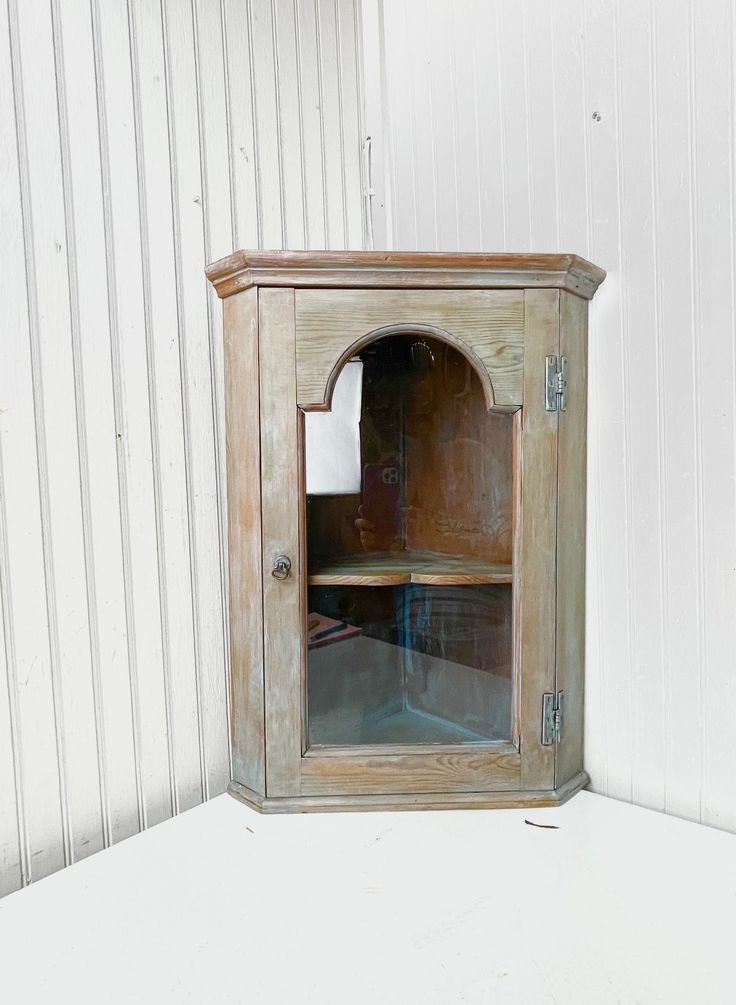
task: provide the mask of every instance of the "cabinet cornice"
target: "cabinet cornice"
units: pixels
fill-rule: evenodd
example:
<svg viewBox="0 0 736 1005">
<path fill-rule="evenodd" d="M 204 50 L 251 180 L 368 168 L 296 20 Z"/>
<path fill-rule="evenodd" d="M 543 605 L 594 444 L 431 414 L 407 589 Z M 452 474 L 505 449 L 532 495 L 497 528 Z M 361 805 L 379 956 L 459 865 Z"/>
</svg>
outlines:
<svg viewBox="0 0 736 1005">
<path fill-rule="evenodd" d="M 222 299 L 251 286 L 306 288 L 399 289 L 498 289 L 553 288 L 565 290 L 586 300 L 591 299 L 606 274 L 604 270 L 573 254 L 477 254 L 341 251 L 248 251 L 240 250 L 206 267 L 206 275 Z"/>
</svg>

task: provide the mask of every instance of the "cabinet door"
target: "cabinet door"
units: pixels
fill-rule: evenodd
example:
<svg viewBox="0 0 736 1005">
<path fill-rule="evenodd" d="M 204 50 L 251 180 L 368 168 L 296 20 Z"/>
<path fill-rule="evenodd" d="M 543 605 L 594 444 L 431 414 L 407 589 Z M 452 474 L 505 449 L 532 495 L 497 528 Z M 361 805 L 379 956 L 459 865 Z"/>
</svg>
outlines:
<svg viewBox="0 0 736 1005">
<path fill-rule="evenodd" d="M 266 766 L 267 797 L 333 797 L 443 794 L 446 798 L 553 788 L 554 752 L 541 744 L 542 695 L 554 686 L 555 548 L 557 417 L 544 406 L 544 357 L 559 350 L 559 303 L 557 291 L 304 291 L 261 289 L 259 296 Z M 323 470 L 313 473 L 318 454 Z"/>
</svg>

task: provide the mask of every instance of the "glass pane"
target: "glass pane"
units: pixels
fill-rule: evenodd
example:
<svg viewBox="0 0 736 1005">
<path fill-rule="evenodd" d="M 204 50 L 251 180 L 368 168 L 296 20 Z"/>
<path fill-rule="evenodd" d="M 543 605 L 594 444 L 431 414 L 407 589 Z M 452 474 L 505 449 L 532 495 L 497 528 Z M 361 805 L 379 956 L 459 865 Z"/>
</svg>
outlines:
<svg viewBox="0 0 736 1005">
<path fill-rule="evenodd" d="M 464 355 L 442 342 L 422 336 L 395 336 L 374 342 L 361 353 L 362 386 L 356 390 L 353 370 L 351 400 L 337 383 L 343 415 L 359 417 L 359 430 L 344 429 L 334 440 L 336 456 L 346 443 L 346 462 L 360 470 L 360 487 L 332 475 L 307 500 L 309 578 L 308 603 L 308 731 L 310 744 L 468 743 L 511 738 L 513 697 L 512 576 L 513 417 L 488 412 L 480 382 Z M 307 484 L 319 484 L 309 476 L 310 454 L 316 463 L 315 433 L 307 438 Z M 325 451 L 330 441 L 320 443 L 319 465 L 326 471 Z"/>
<path fill-rule="evenodd" d="M 511 714 L 511 587 L 506 585 L 430 586 L 408 584 L 395 587 L 327 586 L 310 588 L 309 607 L 339 624 L 350 625 L 348 638 L 340 631 L 309 644 L 309 744 L 434 743 L 476 742 L 509 738 Z"/>
</svg>

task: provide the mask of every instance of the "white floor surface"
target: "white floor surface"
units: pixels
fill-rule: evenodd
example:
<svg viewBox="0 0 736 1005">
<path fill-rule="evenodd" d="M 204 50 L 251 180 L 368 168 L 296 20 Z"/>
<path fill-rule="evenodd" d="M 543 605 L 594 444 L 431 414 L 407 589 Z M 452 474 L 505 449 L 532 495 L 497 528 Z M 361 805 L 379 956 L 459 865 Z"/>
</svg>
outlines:
<svg viewBox="0 0 736 1005">
<path fill-rule="evenodd" d="M 190 1003 L 444 1005 L 463 1003 L 502 1005 L 608 1005 L 614 1003 L 717 1005 L 736 1001 L 736 837 L 584 792 L 560 809 L 261 816 L 224 795 L 0 901 L 0 1001 L 9 1003 Z M 525 820 L 558 825 L 558 830 L 529 826 Z"/>
</svg>

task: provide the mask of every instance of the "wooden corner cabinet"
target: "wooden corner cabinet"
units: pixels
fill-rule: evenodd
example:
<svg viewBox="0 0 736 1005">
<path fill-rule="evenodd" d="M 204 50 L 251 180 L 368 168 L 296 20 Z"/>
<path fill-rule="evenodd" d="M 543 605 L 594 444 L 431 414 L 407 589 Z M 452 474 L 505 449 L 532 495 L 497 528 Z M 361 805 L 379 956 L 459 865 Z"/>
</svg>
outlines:
<svg viewBox="0 0 736 1005">
<path fill-rule="evenodd" d="M 486 807 L 559 804 L 584 786 L 583 735 L 587 304 L 606 273 L 576 256 L 306 252 L 239 252 L 210 266 L 206 273 L 224 302 L 233 774 L 231 792 L 262 811 Z"/>
</svg>

